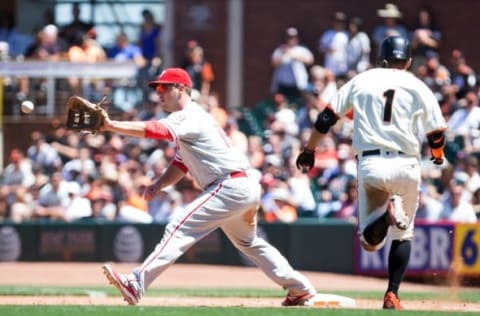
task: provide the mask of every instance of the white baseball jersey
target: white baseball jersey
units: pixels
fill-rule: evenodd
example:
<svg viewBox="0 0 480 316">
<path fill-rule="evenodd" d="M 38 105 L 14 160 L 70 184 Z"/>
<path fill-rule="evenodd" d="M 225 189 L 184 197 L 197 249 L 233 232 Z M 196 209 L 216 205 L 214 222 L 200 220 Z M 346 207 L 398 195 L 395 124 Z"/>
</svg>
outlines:
<svg viewBox="0 0 480 316">
<path fill-rule="evenodd" d="M 231 145 L 224 132 L 210 115 L 196 103 L 190 102 L 182 110 L 172 113 L 161 121 L 170 131 L 178 147 L 176 159 L 184 164 L 198 184 L 204 189 L 193 201 L 175 212 L 165 229 L 164 235 L 161 241 L 134 274 L 142 280 L 144 290 L 166 269 L 192 245 L 219 227 L 236 247 L 255 262 L 272 280 L 288 291 L 289 295 L 312 294 L 316 292 L 312 284 L 301 274 L 293 269 L 280 252 L 266 241 L 257 235 L 256 214 L 261 196 L 260 177 L 250 170 L 248 159 L 245 155 Z M 232 175 L 235 171 L 237 176 Z"/>
<path fill-rule="evenodd" d="M 417 133 L 419 121 L 423 126 L 423 131 L 427 133 L 445 128 L 446 124 L 437 101 L 431 90 L 411 73 L 403 70 L 384 68 L 376 68 L 358 74 L 341 88 L 331 103 L 332 110 L 341 116 L 353 110 L 354 127 L 353 136 L 353 148 L 359 154 L 358 169 L 358 201 L 359 233 L 362 233 L 366 226 L 384 213 L 392 196 L 398 201 L 410 220 L 409 228 L 403 231 L 391 225 L 392 239 L 405 240 L 413 238 L 414 219 L 418 205 L 418 194 L 421 181 L 421 174 L 418 158 L 420 151 L 420 144 Z M 379 153 L 363 156 L 361 152 L 374 150 Z"/>
<path fill-rule="evenodd" d="M 446 128 L 446 124 L 437 101 L 433 93 L 424 83 L 409 72 L 401 70 L 385 68 L 375 68 L 359 74 L 344 85 L 331 103 L 332 109 L 341 116 L 353 109 L 354 117 L 354 124 L 353 147 L 356 152 L 381 148 L 399 151 L 414 156 L 419 154 L 420 146 L 417 134 L 417 125 L 419 121 L 423 124 L 423 132 L 428 133 L 435 130 Z"/>
<path fill-rule="evenodd" d="M 233 146 L 221 127 L 215 122 L 214 118 L 197 104 L 191 101 L 183 110 L 171 113 L 167 118 L 161 120 L 161 123 L 165 124 L 173 136 L 178 147 L 176 159 L 188 167 L 190 173 L 197 183 L 203 188 L 215 181 L 229 175 L 231 172 L 240 171 L 247 171 L 249 168 L 249 163 L 246 156 Z"/>
</svg>

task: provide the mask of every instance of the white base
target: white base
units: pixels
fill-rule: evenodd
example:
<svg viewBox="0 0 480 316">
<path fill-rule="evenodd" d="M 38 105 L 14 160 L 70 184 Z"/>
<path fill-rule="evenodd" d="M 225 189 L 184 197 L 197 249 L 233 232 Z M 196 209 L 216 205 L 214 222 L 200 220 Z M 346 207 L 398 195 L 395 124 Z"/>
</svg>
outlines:
<svg viewBox="0 0 480 316">
<path fill-rule="evenodd" d="M 325 308 L 355 308 L 356 304 L 355 300 L 351 298 L 343 296 L 331 294 L 326 294 L 318 293 L 312 298 L 307 301 L 305 305 L 314 307 Z"/>
</svg>

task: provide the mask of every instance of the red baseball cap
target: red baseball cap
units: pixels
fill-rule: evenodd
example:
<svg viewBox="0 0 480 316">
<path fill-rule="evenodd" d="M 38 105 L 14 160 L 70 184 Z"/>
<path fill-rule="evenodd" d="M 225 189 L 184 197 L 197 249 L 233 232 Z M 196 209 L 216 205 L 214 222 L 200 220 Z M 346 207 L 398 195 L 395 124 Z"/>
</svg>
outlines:
<svg viewBox="0 0 480 316">
<path fill-rule="evenodd" d="M 167 68 L 154 80 L 149 82 L 147 86 L 155 87 L 159 84 L 181 84 L 186 86 L 192 89 L 192 81 L 188 73 L 184 69 L 180 68 Z"/>
</svg>

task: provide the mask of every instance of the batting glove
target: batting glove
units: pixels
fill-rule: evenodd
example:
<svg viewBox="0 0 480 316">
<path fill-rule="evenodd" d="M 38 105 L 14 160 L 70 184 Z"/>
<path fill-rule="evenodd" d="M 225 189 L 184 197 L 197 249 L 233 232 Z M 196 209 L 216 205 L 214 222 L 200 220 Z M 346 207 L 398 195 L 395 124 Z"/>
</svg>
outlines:
<svg viewBox="0 0 480 316">
<path fill-rule="evenodd" d="M 312 169 L 314 165 L 315 157 L 315 151 L 310 150 L 306 148 L 304 148 L 297 158 L 296 163 L 297 168 L 300 170 L 304 171 L 308 171 Z"/>
</svg>

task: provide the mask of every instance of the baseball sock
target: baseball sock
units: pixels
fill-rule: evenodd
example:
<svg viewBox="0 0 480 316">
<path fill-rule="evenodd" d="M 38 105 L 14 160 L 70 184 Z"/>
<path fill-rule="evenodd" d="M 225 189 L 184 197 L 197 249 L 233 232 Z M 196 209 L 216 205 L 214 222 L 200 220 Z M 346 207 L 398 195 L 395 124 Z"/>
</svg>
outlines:
<svg viewBox="0 0 480 316">
<path fill-rule="evenodd" d="M 388 261 L 388 274 L 389 280 L 387 292 L 391 291 L 398 296 L 398 290 L 401 282 L 402 282 L 407 266 L 409 262 L 411 249 L 411 240 L 393 240 L 391 244 Z"/>
<path fill-rule="evenodd" d="M 373 246 L 377 245 L 382 242 L 386 235 L 388 231 L 390 225 L 389 220 L 389 216 L 386 211 L 384 214 L 368 225 L 367 225 L 363 231 L 363 237 L 369 244 Z"/>
</svg>

